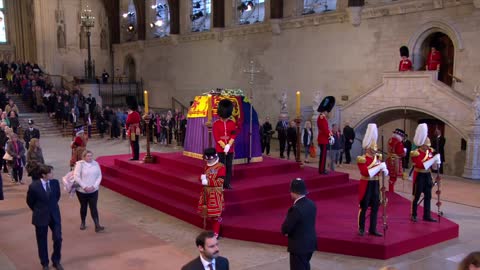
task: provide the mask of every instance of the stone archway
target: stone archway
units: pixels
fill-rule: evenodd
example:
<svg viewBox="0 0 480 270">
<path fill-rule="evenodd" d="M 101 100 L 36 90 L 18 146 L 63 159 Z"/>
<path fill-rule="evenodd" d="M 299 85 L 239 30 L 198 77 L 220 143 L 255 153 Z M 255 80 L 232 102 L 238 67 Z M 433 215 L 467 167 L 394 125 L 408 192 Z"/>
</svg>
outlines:
<svg viewBox="0 0 480 270">
<path fill-rule="evenodd" d="M 480 135 L 480 128 L 476 131 L 472 131 L 474 126 L 474 109 L 472 105 L 472 99 L 454 90 L 436 79 L 436 72 L 426 71 L 418 72 L 389 72 L 383 73 L 383 82 L 340 108 L 341 117 L 342 123 L 349 122 L 352 127 L 356 127 L 371 117 L 380 113 L 397 109 L 405 109 L 419 111 L 439 119 L 458 133 L 463 138 L 467 138 L 467 152 L 466 163 L 464 169 L 464 176 L 470 178 L 480 179 Z"/>
<path fill-rule="evenodd" d="M 425 61 L 424 56 L 423 47 L 426 41 L 430 38 L 432 34 L 437 33 L 442 33 L 449 37 L 454 45 L 455 53 L 459 51 L 463 51 L 464 47 L 463 40 L 459 32 L 453 25 L 446 21 L 441 20 L 437 20 L 426 23 L 419 27 L 415 33 L 413 33 L 408 43 L 408 47 L 410 48 L 411 52 L 411 57 L 413 64 L 414 70 L 421 70 Z M 455 70 L 455 66 L 453 66 L 453 71 Z"/>
<path fill-rule="evenodd" d="M 136 62 L 132 55 L 127 55 L 125 58 L 124 71 L 124 75 L 126 78 L 127 82 L 136 82 Z"/>
</svg>

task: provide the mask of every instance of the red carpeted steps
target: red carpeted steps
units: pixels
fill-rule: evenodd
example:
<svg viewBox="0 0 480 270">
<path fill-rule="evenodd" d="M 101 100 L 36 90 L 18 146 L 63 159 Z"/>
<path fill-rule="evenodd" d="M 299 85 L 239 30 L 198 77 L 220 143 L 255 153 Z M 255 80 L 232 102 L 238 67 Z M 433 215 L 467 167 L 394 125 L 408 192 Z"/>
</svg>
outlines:
<svg viewBox="0 0 480 270">
<path fill-rule="evenodd" d="M 421 222 L 414 224 L 409 221 L 410 201 L 396 194 L 389 194 L 388 215 L 389 230 L 386 238 L 380 238 L 367 236 L 363 237 L 357 236 L 358 195 L 358 181 L 351 181 L 346 173 L 331 173 L 327 175 L 319 175 L 316 169 L 308 167 L 302 168 L 295 162 L 271 158 L 265 158 L 264 162 L 248 164 L 235 165 L 232 183 L 234 189 L 225 191 L 226 208 L 223 215 L 222 235 L 231 238 L 265 243 L 285 245 L 287 240 L 279 231 L 286 213 L 292 203 L 289 193 L 289 183 L 293 178 L 300 177 L 305 180 L 309 191 L 308 197 L 317 203 L 317 221 L 318 249 L 322 251 L 374 258 L 385 259 L 458 237 L 458 225 L 446 219 L 439 223 L 434 224 Z M 202 226 L 202 220 L 196 212 L 199 194 L 202 187 L 197 179 L 203 170 L 203 161 L 183 156 L 179 153 L 155 154 L 158 164 L 145 164 L 128 160 L 130 156 L 126 155 L 99 157 L 97 160 L 102 167 L 103 177 L 102 185 L 138 201 L 197 226 Z M 381 231 L 381 209 L 376 227 Z M 424 210 L 419 207 L 419 213 Z"/>
</svg>

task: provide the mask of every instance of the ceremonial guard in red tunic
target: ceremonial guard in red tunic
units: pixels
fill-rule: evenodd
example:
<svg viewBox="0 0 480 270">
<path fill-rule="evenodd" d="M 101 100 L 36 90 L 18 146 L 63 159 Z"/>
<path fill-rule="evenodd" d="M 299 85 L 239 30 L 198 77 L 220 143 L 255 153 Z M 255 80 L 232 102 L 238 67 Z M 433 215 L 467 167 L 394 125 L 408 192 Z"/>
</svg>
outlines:
<svg viewBox="0 0 480 270">
<path fill-rule="evenodd" d="M 400 49 L 400 53 L 401 59 L 399 65 L 399 71 L 411 71 L 412 69 L 412 63 L 410 59 L 409 58 L 409 51 L 408 47 L 404 46 L 403 45 Z"/>
<path fill-rule="evenodd" d="M 223 190 L 224 178 L 226 174 L 226 169 L 224 165 L 219 162 L 219 158 L 215 149 L 213 148 L 207 148 L 204 152 L 204 159 L 207 163 L 205 167 L 204 174 L 201 175 L 200 180 L 203 186 L 198 205 L 198 209 L 197 212 L 203 217 L 210 220 L 212 225 L 212 230 L 214 231 L 216 238 L 219 235 L 222 211 L 225 209 Z"/>
<path fill-rule="evenodd" d="M 329 128 L 328 119 L 328 113 L 331 111 L 335 104 L 335 98 L 332 96 L 326 96 L 322 101 L 319 106 L 317 110 L 320 113 L 317 120 L 318 134 L 317 139 L 319 147 L 319 174 L 326 174 L 326 170 L 325 168 L 326 164 L 327 150 L 327 145 L 330 144 L 330 145 L 334 144 L 334 140 L 333 135 Z"/>
<path fill-rule="evenodd" d="M 393 133 L 391 137 L 388 142 L 388 155 L 386 161 L 387 167 L 389 171 L 389 191 L 394 193 L 394 187 L 398 177 L 403 177 L 403 171 L 402 160 L 406 153 L 406 149 L 403 144 L 403 141 L 405 137 L 405 132 L 400 129 L 396 129 Z"/>
<path fill-rule="evenodd" d="M 221 163 L 223 163 L 226 167 L 226 173 L 224 185 L 224 189 L 232 189 L 230 183 L 232 172 L 232 166 L 234 155 L 234 142 L 237 135 L 237 126 L 234 120 L 230 118 L 232 115 L 234 107 L 233 103 L 229 99 L 224 99 L 219 102 L 218 107 L 217 114 L 220 118 L 216 120 L 213 124 L 213 130 L 212 130 L 215 142 L 216 142 L 215 148 L 218 154 Z"/>
<path fill-rule="evenodd" d="M 440 70 L 441 60 L 441 55 L 440 51 L 438 51 L 435 45 L 431 45 L 431 50 L 427 58 L 426 69 L 427 70 L 431 70 L 433 71 L 438 70 L 436 71 Z"/>
<path fill-rule="evenodd" d="M 367 209 L 371 207 L 369 228 L 368 233 L 375 236 L 381 236 L 383 235 L 376 230 L 377 221 L 377 217 L 380 201 L 380 191 L 379 176 L 382 172 L 386 176 L 388 176 L 388 171 L 385 162 L 381 162 L 381 155 L 377 155 L 377 144 L 378 132 L 376 124 L 368 124 L 366 133 L 361 146 L 365 149 L 365 155 L 359 156 L 357 158 L 357 163 L 361 176 L 359 187 L 359 204 L 358 227 L 358 231 L 359 235 L 363 236 L 365 232 L 365 218 Z"/>
<path fill-rule="evenodd" d="M 432 194 L 433 183 L 430 169 L 437 169 L 441 162 L 440 154 L 433 155 L 434 150 L 430 148 L 430 139 L 427 137 L 428 133 L 428 125 L 424 123 L 418 125 L 413 142 L 419 147 L 410 153 L 411 158 L 414 165 L 413 182 L 413 194 L 414 198 L 412 203 L 411 216 L 412 221 L 417 222 L 417 209 L 419 200 L 422 193 L 424 194 L 424 207 L 423 220 L 430 222 L 437 222 L 437 220 L 431 217 L 430 206 Z"/>
<path fill-rule="evenodd" d="M 86 148 L 88 137 L 85 135 L 83 126 L 81 125 L 80 125 L 75 127 L 74 131 L 76 135 L 71 143 L 72 153 L 70 161 L 70 167 L 72 168 L 74 167 L 76 162 L 80 160 L 82 160 L 82 155 Z"/>
<path fill-rule="evenodd" d="M 127 136 L 129 138 L 132 154 L 132 158 L 129 160 L 139 160 L 139 143 L 140 127 L 141 117 L 137 110 L 138 110 L 138 104 L 135 97 L 131 96 L 127 96 L 128 115 L 126 120 L 126 124 Z"/>
</svg>

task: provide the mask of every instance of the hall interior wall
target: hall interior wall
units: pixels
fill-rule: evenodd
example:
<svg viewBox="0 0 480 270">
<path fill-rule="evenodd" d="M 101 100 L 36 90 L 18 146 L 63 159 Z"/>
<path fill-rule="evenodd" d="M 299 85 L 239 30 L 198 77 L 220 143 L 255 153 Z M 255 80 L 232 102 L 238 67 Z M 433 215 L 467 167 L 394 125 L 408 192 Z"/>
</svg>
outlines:
<svg viewBox="0 0 480 270">
<path fill-rule="evenodd" d="M 290 112 L 294 112 L 296 90 L 302 91 L 302 105 L 310 105 L 316 91 L 321 91 L 322 95 L 335 95 L 341 104 L 340 96 L 346 95 L 352 98 L 369 90 L 380 82 L 382 72 L 397 70 L 399 58 L 398 48 L 408 43 L 410 38 L 424 24 L 434 21 L 442 21 L 447 22 L 457 28 L 463 40 L 464 48 L 461 52 L 456 47 L 455 62 L 455 75 L 464 81 L 454 85 L 455 90 L 470 96 L 478 80 L 480 57 L 476 52 L 480 39 L 480 10 L 475 8 L 470 3 L 461 5 L 393 16 L 386 16 L 363 20 L 359 27 L 353 27 L 347 20 L 342 23 L 324 24 L 284 30 L 278 35 L 267 32 L 234 36 L 225 36 L 222 40 L 212 39 L 179 42 L 175 45 L 167 44 L 160 39 L 133 42 L 115 45 L 115 68 L 123 69 L 125 56 L 131 54 L 137 62 L 137 77 L 143 78 L 145 88 L 151 90 L 152 95 L 151 102 L 153 107 L 170 107 L 172 96 L 187 104 L 195 96 L 210 89 L 219 87 L 244 89 L 248 93 L 248 76 L 242 72 L 248 68 L 249 61 L 253 59 L 261 72 L 254 85 L 254 104 L 261 117 L 268 115 L 275 120 L 281 107 L 278 100 L 283 90 L 288 93 L 288 107 Z"/>
</svg>

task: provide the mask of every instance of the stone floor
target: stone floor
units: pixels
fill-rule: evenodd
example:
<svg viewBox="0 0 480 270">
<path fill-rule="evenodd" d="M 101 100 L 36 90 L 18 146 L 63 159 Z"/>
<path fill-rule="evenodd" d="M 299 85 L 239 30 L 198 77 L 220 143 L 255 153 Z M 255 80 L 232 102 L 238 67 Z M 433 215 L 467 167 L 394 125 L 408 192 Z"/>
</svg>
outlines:
<svg viewBox="0 0 480 270">
<path fill-rule="evenodd" d="M 163 213 L 124 197 L 103 187 L 100 191 L 99 208 L 101 221 L 106 228 L 106 233 L 98 234 L 94 232 L 91 220 L 87 221 L 87 231 L 79 231 L 78 203 L 76 198 L 70 198 L 64 193 L 60 203 L 62 212 L 63 232 L 63 256 L 62 261 L 65 269 L 146 269 L 178 269 L 197 254 L 194 239 L 200 229 Z M 318 252 L 314 254 L 311 263 L 313 269 L 345 270 L 376 269 L 386 265 L 395 265 L 399 270 L 416 269 L 455 270 L 458 261 L 471 251 L 480 249 L 480 238 L 477 230 L 480 225 L 480 197 L 477 192 L 480 188 L 479 183 L 453 177 L 444 177 L 443 186 L 445 201 L 443 209 L 445 216 L 460 224 L 460 237 L 456 239 L 385 261 Z M 13 185 L 8 177 L 4 173 L 3 178 L 6 201 L 0 201 L 0 270 L 23 270 L 40 269 L 36 248 L 34 228 L 30 223 L 31 213 L 24 201 L 28 185 Z M 266 270 L 288 269 L 288 255 L 285 247 L 275 246 L 222 238 L 220 242 L 221 254 L 229 258 L 232 269 L 259 269 Z M 42 142 L 46 162 L 54 166 L 56 178 L 60 178 L 68 171 L 69 149 L 70 140 L 66 138 L 44 138 Z M 128 153 L 129 149 L 127 142 L 120 140 L 92 139 L 89 143 L 89 149 L 93 150 L 96 156 L 112 154 Z M 397 191 L 409 198 L 410 182 L 399 181 L 396 187 Z M 357 173 L 354 165 L 344 165 L 336 170 L 352 173 L 353 178 Z M 179 148 L 152 145 L 153 151 L 179 151 Z M 279 156 L 274 151 L 271 156 Z M 307 166 L 315 166 L 313 162 Z"/>
</svg>

